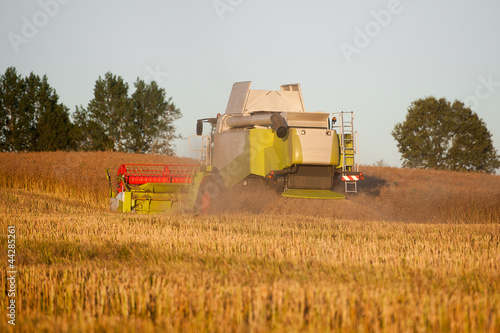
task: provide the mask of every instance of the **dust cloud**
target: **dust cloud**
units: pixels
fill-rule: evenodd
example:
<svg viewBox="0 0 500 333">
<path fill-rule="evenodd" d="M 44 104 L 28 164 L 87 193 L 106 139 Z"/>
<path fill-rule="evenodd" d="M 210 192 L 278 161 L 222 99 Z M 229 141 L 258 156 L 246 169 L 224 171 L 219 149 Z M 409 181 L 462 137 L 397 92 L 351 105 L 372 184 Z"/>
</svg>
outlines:
<svg viewBox="0 0 500 333">
<path fill-rule="evenodd" d="M 245 186 L 241 183 L 219 194 L 212 206 L 212 214 L 235 213 L 247 213 L 269 215 L 309 216 L 349 220 L 374 221 L 391 221 L 425 223 L 500 223 L 500 176 L 471 173 L 464 173 L 429 170 L 417 170 L 376 167 L 364 167 L 365 180 L 358 182 L 358 194 L 347 194 L 345 200 L 330 200 L 286 198 L 266 187 L 262 181 L 257 179 L 249 181 Z M 342 187 L 335 190 L 343 193 Z"/>
</svg>

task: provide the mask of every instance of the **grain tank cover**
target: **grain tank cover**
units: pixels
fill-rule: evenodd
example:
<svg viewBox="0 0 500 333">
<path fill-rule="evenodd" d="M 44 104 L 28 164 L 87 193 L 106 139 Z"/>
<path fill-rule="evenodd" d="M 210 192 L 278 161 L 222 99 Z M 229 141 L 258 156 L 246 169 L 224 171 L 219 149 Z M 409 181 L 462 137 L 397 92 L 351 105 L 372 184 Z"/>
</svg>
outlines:
<svg viewBox="0 0 500 333">
<path fill-rule="evenodd" d="M 250 90 L 251 81 L 237 82 L 233 84 L 231 93 L 226 110 L 226 114 L 237 114 L 248 115 L 257 112 L 305 112 L 304 104 L 300 87 L 300 84 L 292 84 L 282 85 L 280 91 L 264 90 Z"/>
</svg>

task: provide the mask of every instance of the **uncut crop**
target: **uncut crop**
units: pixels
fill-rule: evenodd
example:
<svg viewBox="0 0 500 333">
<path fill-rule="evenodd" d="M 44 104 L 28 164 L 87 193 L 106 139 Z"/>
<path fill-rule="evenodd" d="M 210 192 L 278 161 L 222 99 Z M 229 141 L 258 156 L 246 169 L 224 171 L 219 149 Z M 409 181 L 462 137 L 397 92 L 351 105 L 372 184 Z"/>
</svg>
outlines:
<svg viewBox="0 0 500 333">
<path fill-rule="evenodd" d="M 19 180 L 6 182 L 5 164 L 0 164 L 0 219 L 3 231 L 11 224 L 17 228 L 18 302 L 16 331 L 193 331 L 239 331 L 250 332 L 273 331 L 299 332 L 334 331 L 405 332 L 425 331 L 478 332 L 496 332 L 500 330 L 500 224 L 496 218 L 496 206 L 487 200 L 479 201 L 486 192 L 480 188 L 461 197 L 457 191 L 461 185 L 448 186 L 437 184 L 448 197 L 447 202 L 430 206 L 431 213 L 414 216 L 416 211 L 399 212 L 387 219 L 369 218 L 376 208 L 418 199 L 429 179 L 420 184 L 411 170 L 398 170 L 397 180 L 384 177 L 385 168 L 373 169 L 372 186 L 362 196 L 341 202 L 318 203 L 307 200 L 286 201 L 271 195 L 267 196 L 272 202 L 262 203 L 247 199 L 259 213 L 226 211 L 220 214 L 204 216 L 190 214 L 170 215 L 141 215 L 110 213 L 106 206 L 106 185 L 95 179 L 101 170 L 90 171 L 88 180 L 73 192 L 61 187 L 74 185 L 74 178 L 57 178 L 58 174 L 30 172 L 30 167 L 15 167 L 17 162 L 9 156 L 10 176 Z M 449 210 L 453 201 L 470 200 L 478 204 L 465 206 L 460 213 Z M 484 179 L 499 181 L 494 176 L 464 174 L 463 184 Z M 349 212 L 352 207 L 361 207 L 371 197 L 375 203 L 352 215 L 336 216 L 339 211 Z M 27 160 L 37 160 L 37 170 L 43 169 L 47 162 L 42 162 L 37 154 L 24 154 Z M 114 153 L 101 153 L 99 166 L 113 160 Z M 76 195 L 87 188 L 89 183 L 99 187 L 90 195 Z M 0 250 L 0 266 L 6 267 L 8 253 Z M 389 184 L 405 177 L 410 186 Z M 297 201 L 302 204 L 304 213 L 294 212 Z M 0 324 L 0 330 L 10 329 L 4 319 Z M 322 208 L 323 212 L 309 214 L 308 209 Z M 6 288 L 5 274 L 1 274 L 1 287 Z M 6 308 L 6 298 L 0 298 L 0 308 Z M 89 153 L 83 160 L 89 161 L 97 157 Z M 488 210 L 485 214 L 475 208 L 479 206 Z M 6 245 L 6 232 L 0 237 Z M 49 179 L 60 179 L 55 186 Z M 399 215 L 404 222 L 394 221 Z M 401 191 L 397 200 L 394 191 Z"/>
</svg>

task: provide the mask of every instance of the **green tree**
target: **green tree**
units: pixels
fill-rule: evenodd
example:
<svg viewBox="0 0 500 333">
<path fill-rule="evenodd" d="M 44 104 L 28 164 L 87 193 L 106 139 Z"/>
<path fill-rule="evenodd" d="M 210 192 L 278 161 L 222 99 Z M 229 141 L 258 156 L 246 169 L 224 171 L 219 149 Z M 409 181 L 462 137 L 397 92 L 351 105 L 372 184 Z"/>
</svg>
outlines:
<svg viewBox="0 0 500 333">
<path fill-rule="evenodd" d="M 50 151 L 71 149 L 73 145 L 71 134 L 73 127 L 69 117 L 68 108 L 58 101 L 59 97 L 53 88 L 48 84 L 47 76 L 41 78 L 33 73 L 24 78 L 17 74 L 15 68 L 9 67 L 6 72 L 1 78 L 0 83 L 0 150 L 5 151 Z"/>
<path fill-rule="evenodd" d="M 21 100 L 23 99 L 25 82 L 20 75 L 18 75 L 14 67 L 9 67 L 0 79 L 0 149 L 3 151 L 9 151 L 24 150 L 23 144 L 27 141 L 25 137 L 30 133 L 29 123 L 21 109 Z"/>
<path fill-rule="evenodd" d="M 47 75 L 42 78 L 36 77 L 37 85 L 37 91 L 35 107 L 36 135 L 34 150 L 41 151 L 69 150 L 74 148 L 74 142 L 72 137 L 73 125 L 70 120 L 69 109 L 61 103 L 59 103 L 59 97 L 55 91 L 48 83 Z"/>
<path fill-rule="evenodd" d="M 165 90 L 157 85 L 154 81 L 148 84 L 138 78 L 134 85 L 136 91 L 128 98 L 128 86 L 121 77 L 108 72 L 104 78 L 99 77 L 96 83 L 94 91 L 94 98 L 89 104 L 87 108 L 79 107 L 73 115 L 77 129 L 76 133 L 80 149 L 89 150 L 111 150 L 131 152 L 173 154 L 174 148 L 172 141 L 179 137 L 175 132 L 173 121 L 181 117 L 180 111 L 174 104 L 171 98 L 167 99 Z"/>
<path fill-rule="evenodd" d="M 477 171 L 492 173 L 500 166 L 500 158 L 493 146 L 490 132 L 486 129 L 486 124 L 473 112 L 460 101 L 456 101 L 452 104 L 443 98 L 437 100 L 434 96 L 412 102 L 409 108 L 406 119 L 403 123 L 397 123 L 392 133 L 397 142 L 399 151 L 402 155 L 403 166 L 413 168 L 428 168 L 461 171 Z"/>
<path fill-rule="evenodd" d="M 36 134 L 35 104 L 37 95 L 37 89 L 33 74 L 27 78 L 23 78 L 19 75 L 14 67 L 9 67 L 1 78 L 0 87 L 0 103 L 1 135 L 1 145 L 3 151 L 29 151 L 33 150 L 35 144 Z"/>
<path fill-rule="evenodd" d="M 128 84 L 120 77 L 107 72 L 103 79 L 100 75 L 94 87 L 94 97 L 89 103 L 86 109 L 81 107 L 76 110 L 74 118 L 76 124 L 79 128 L 80 148 L 87 150 L 104 150 L 125 151 L 126 139 L 126 128 L 129 121 L 130 109 L 128 94 Z"/>
<path fill-rule="evenodd" d="M 179 137 L 175 132 L 173 121 L 181 117 L 180 111 L 172 101 L 172 97 L 167 100 L 165 90 L 157 85 L 155 81 L 148 84 L 138 78 L 134 85 L 136 89 L 131 98 L 131 111 L 130 122 L 128 128 L 129 137 L 127 150 L 135 152 L 173 154 L 174 152 L 173 140 Z"/>
<path fill-rule="evenodd" d="M 91 151 L 98 150 L 106 144 L 100 140 L 106 140 L 106 136 L 102 135 L 104 130 L 98 123 L 93 120 L 89 119 L 89 115 L 86 109 L 81 106 L 80 107 L 76 106 L 76 109 L 72 116 L 73 116 L 73 121 L 75 125 L 75 129 L 73 132 L 73 136 L 76 142 L 76 149 L 79 150 Z"/>
</svg>

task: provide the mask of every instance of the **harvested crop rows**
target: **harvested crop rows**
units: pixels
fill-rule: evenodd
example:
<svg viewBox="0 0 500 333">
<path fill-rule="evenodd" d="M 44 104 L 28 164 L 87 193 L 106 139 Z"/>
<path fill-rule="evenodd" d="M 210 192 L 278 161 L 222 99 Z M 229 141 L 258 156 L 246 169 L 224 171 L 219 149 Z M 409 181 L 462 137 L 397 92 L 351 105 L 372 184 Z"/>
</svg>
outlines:
<svg viewBox="0 0 500 333">
<path fill-rule="evenodd" d="M 285 199 L 263 190 L 259 195 L 232 193 L 231 205 L 220 204 L 220 213 L 207 216 L 189 214 L 163 215 L 117 214 L 108 211 L 107 186 L 104 167 L 116 168 L 120 162 L 161 163 L 187 163 L 187 160 L 166 157 L 109 153 L 0 154 L 0 196 L 3 249 L 0 253 L 0 268 L 7 271 L 6 228 L 15 224 L 17 232 L 17 294 L 16 331 L 23 331 L 170 331 L 241 331 L 248 332 L 275 331 L 361 331 L 384 332 L 445 331 L 478 331 L 497 332 L 500 328 L 500 176 L 368 167 L 361 170 L 368 176 L 359 196 L 336 202 Z M 13 330 L 5 319 L 0 322 L 0 331 Z M 7 309 L 7 297 L 1 297 L 0 308 Z M 6 288 L 6 274 L 1 274 L 1 287 Z"/>
</svg>

